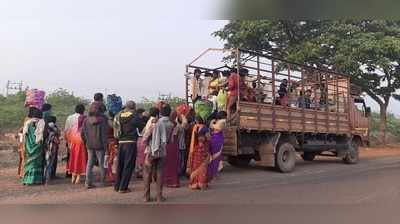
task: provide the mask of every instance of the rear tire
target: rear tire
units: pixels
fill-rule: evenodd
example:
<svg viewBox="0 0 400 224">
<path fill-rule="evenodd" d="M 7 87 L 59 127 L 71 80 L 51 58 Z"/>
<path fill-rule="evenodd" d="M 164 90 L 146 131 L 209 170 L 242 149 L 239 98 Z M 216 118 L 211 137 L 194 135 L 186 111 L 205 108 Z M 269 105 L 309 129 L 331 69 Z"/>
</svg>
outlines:
<svg viewBox="0 0 400 224">
<path fill-rule="evenodd" d="M 279 171 L 283 173 L 288 173 L 293 171 L 295 167 L 296 159 L 296 152 L 294 146 L 291 144 L 286 142 L 286 143 L 281 144 L 277 147 L 277 151 L 275 155 L 275 168 Z"/>
<path fill-rule="evenodd" d="M 305 152 L 300 156 L 302 157 L 304 161 L 313 161 L 315 158 L 316 154 L 311 152 Z"/>
<path fill-rule="evenodd" d="M 359 144 L 356 140 L 352 140 L 352 142 L 350 146 L 348 151 L 343 158 L 344 163 L 347 164 L 354 164 L 358 163 L 359 159 Z"/>
</svg>

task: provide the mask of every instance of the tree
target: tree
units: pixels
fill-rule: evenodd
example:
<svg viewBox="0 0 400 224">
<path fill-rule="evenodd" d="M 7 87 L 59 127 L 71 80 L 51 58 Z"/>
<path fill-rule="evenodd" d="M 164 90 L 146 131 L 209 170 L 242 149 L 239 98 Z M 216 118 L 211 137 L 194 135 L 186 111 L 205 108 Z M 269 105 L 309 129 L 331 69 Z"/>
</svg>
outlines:
<svg viewBox="0 0 400 224">
<path fill-rule="evenodd" d="M 75 106 L 80 103 L 84 104 L 85 106 L 89 105 L 89 101 L 85 99 L 78 97 L 75 96 L 71 93 L 64 89 L 58 89 L 46 96 L 46 102 L 51 104 L 53 109 L 52 108 L 53 113 L 57 118 L 57 122 L 60 127 L 63 127 L 65 123 L 66 118 L 70 115 L 74 113 Z"/>
<path fill-rule="evenodd" d="M 213 35 L 225 41 L 225 48 L 243 48 L 269 54 L 295 62 L 324 69 L 330 69 L 343 73 L 351 75 L 352 82 L 356 84 L 375 101 L 380 105 L 380 128 L 381 138 L 384 144 L 386 139 L 387 110 L 391 97 L 400 101 L 400 96 L 396 94 L 396 90 L 400 88 L 400 21 L 356 20 L 343 20 L 287 21 L 277 20 L 271 21 L 260 20 L 256 21 L 232 21 Z"/>
</svg>

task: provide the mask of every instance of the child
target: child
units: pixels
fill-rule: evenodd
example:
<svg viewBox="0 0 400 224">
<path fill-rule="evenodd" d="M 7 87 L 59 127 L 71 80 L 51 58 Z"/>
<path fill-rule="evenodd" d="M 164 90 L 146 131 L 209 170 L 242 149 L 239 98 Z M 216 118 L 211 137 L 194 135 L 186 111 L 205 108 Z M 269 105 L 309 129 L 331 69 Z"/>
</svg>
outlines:
<svg viewBox="0 0 400 224">
<path fill-rule="evenodd" d="M 46 140 L 45 167 L 45 183 L 48 184 L 50 180 L 56 177 L 56 173 L 58 156 L 58 151 L 60 142 L 59 138 L 60 132 L 56 124 L 56 117 L 50 115 L 47 119 L 48 122 L 46 131 L 47 136 Z"/>
</svg>

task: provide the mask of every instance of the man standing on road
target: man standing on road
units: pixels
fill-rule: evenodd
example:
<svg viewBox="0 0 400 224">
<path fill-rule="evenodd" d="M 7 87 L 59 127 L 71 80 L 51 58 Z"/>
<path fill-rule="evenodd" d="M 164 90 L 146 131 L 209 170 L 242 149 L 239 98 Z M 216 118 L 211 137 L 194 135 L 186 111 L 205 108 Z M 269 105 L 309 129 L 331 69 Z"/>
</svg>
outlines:
<svg viewBox="0 0 400 224">
<path fill-rule="evenodd" d="M 126 193 L 130 192 L 128 187 L 132 176 L 133 171 L 135 167 L 135 162 L 137 151 L 137 140 L 144 126 L 141 115 L 136 112 L 136 104 L 132 101 L 128 101 L 125 106 L 124 110 L 116 116 L 114 123 L 114 132 L 119 144 L 118 151 L 118 162 L 116 176 L 116 180 L 114 188 L 116 192 L 122 193 Z"/>
<path fill-rule="evenodd" d="M 164 105 L 160 110 L 160 118 L 155 125 L 152 135 L 150 146 L 146 148 L 145 155 L 144 174 L 145 190 L 144 201 L 149 203 L 150 199 L 150 187 L 151 181 L 154 175 L 156 180 L 157 198 L 157 202 L 161 202 L 165 200 L 162 193 L 163 177 L 163 166 L 167 151 L 166 150 L 166 145 L 168 144 L 173 128 L 173 124 L 170 120 L 171 108 L 169 105 Z"/>
<path fill-rule="evenodd" d="M 86 172 L 86 187 L 89 189 L 95 187 L 92 182 L 93 176 L 93 166 L 94 168 L 96 158 L 98 159 L 101 178 L 100 182 L 103 187 L 104 185 L 105 177 L 104 160 L 108 145 L 107 133 L 108 127 L 107 121 L 104 117 L 104 115 L 101 109 L 102 104 L 98 102 L 93 102 L 90 107 L 89 113 L 89 117 L 85 121 L 83 125 L 81 134 L 84 142 L 87 148 L 88 154 L 88 160 Z"/>
</svg>

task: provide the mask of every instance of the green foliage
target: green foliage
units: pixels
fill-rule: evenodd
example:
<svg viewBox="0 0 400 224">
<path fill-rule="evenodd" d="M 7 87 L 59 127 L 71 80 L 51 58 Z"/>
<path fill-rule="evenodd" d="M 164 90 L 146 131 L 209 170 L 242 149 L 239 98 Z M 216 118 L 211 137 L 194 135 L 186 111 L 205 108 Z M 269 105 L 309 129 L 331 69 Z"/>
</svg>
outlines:
<svg viewBox="0 0 400 224">
<path fill-rule="evenodd" d="M 148 110 L 155 105 L 157 101 L 156 100 L 152 100 L 148 98 L 144 97 L 142 97 L 142 98 L 137 104 L 137 108 L 142 108 L 146 110 Z M 185 103 L 185 99 L 178 97 L 171 97 L 164 100 L 171 104 L 169 105 L 173 108 L 175 108 L 179 105 Z"/>
<path fill-rule="evenodd" d="M 396 118 L 394 114 L 388 114 L 387 119 L 387 132 L 389 135 L 389 140 L 398 142 L 400 139 L 400 119 Z M 379 139 L 379 135 L 380 129 L 379 131 L 380 123 L 380 115 L 377 113 L 372 113 L 371 122 L 371 135 L 372 139 Z"/>
<path fill-rule="evenodd" d="M 46 96 L 46 102 L 52 105 L 53 110 L 52 108 L 53 115 L 57 117 L 57 122 L 60 127 L 64 127 L 65 121 L 67 117 L 75 112 L 75 106 L 80 103 L 84 104 L 86 107 L 89 103 L 89 101 L 85 99 L 78 97 L 75 96 L 71 93 L 64 89 L 58 89 Z"/>
<path fill-rule="evenodd" d="M 270 54 L 284 58 L 291 61 L 321 68 L 332 69 L 352 76 L 352 81 L 357 84 L 381 106 L 387 106 L 391 97 L 395 95 L 396 89 L 400 88 L 400 21 L 358 20 L 336 20 L 294 21 L 270 20 L 258 20 L 254 21 L 232 21 L 222 29 L 213 34 L 225 41 L 225 48 L 243 48 Z"/>
<path fill-rule="evenodd" d="M 25 97 L 25 92 L 20 92 L 20 93 L 6 97 L 0 95 L 0 131 L 12 131 L 17 129 L 21 127 L 27 112 L 26 108 L 24 107 Z M 80 103 L 85 104 L 83 105 L 88 106 L 90 102 L 86 99 L 74 96 L 73 94 L 64 89 L 57 89 L 46 96 L 46 102 L 52 105 L 52 109 L 53 115 L 57 117 L 57 122 L 60 127 L 64 126 L 66 118 L 70 115 L 74 113 L 75 106 Z M 139 108 L 143 108 L 147 110 L 155 104 L 155 101 L 154 101 L 144 97 L 138 102 L 137 107 Z M 180 104 L 184 103 L 184 99 L 177 97 L 172 97 L 167 100 L 173 108 Z"/>
<path fill-rule="evenodd" d="M 356 84 L 375 101 L 380 105 L 380 113 L 386 115 L 387 108 L 391 99 L 400 100 L 400 95 L 396 94 L 396 90 L 400 88 L 400 21 L 380 20 L 324 20 L 302 21 L 266 20 L 242 21 L 232 21 L 213 35 L 225 41 L 225 48 L 243 48 L 276 56 L 295 62 L 324 69 L 331 69 L 343 73 L 351 75 L 352 83 Z M 380 121 L 382 138 L 385 136 L 386 124 L 384 115 Z M 383 143 L 387 139 L 383 138 Z"/>
<path fill-rule="evenodd" d="M 0 95 L 0 130 L 2 131 L 11 130 L 19 129 L 22 125 L 27 112 L 26 108 L 24 107 L 25 97 L 25 92 L 20 92 L 20 93 L 6 97 Z M 46 98 L 46 102 L 52 104 L 53 110 L 53 114 L 57 117 L 58 121 L 57 122 L 60 127 L 63 127 L 65 123 L 66 117 L 74 112 L 75 105 L 79 103 L 82 103 L 86 105 L 89 103 L 87 100 L 77 97 L 73 95 L 66 90 L 62 89 L 59 89 L 49 94 Z"/>
<path fill-rule="evenodd" d="M 14 129 L 22 126 L 23 121 L 26 113 L 26 109 L 24 107 L 25 97 L 25 93 L 21 92 L 20 93 L 6 97 L 0 95 L 0 131 L 5 131 L 10 129 Z"/>
</svg>

